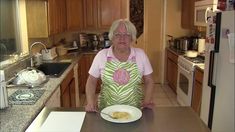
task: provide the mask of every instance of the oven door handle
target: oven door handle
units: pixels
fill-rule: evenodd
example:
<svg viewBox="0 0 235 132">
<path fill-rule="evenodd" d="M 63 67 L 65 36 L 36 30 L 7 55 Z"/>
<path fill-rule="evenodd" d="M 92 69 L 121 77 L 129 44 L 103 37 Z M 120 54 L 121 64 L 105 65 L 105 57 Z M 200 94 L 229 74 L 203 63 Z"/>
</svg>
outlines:
<svg viewBox="0 0 235 132">
<path fill-rule="evenodd" d="M 180 65 L 178 63 L 178 67 L 189 74 L 191 74 L 191 71 L 189 71 L 184 68 Z"/>
</svg>

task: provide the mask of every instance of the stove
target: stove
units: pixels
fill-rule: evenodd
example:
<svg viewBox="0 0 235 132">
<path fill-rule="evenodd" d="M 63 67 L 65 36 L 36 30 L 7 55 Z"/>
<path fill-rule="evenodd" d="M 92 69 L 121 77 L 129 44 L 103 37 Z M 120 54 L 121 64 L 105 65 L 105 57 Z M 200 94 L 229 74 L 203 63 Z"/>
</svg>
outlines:
<svg viewBox="0 0 235 132">
<path fill-rule="evenodd" d="M 196 65 L 199 66 L 203 66 L 204 64 L 204 58 L 202 57 L 198 57 L 192 58 L 185 56 L 179 56 L 178 59 L 178 70 L 177 87 L 177 99 L 180 105 L 183 106 L 191 106 L 192 94 L 193 88 L 194 74 L 194 70 Z"/>
<path fill-rule="evenodd" d="M 184 58 L 192 62 L 193 63 L 200 64 L 204 63 L 205 57 L 201 56 L 193 57 L 194 58 L 191 57 L 183 56 Z"/>
<path fill-rule="evenodd" d="M 182 66 L 184 68 L 189 71 L 194 71 L 195 66 L 197 65 L 199 66 L 204 65 L 204 57 L 200 56 L 196 57 L 193 58 L 182 55 L 183 56 L 179 56 L 178 61 L 178 65 Z"/>
</svg>

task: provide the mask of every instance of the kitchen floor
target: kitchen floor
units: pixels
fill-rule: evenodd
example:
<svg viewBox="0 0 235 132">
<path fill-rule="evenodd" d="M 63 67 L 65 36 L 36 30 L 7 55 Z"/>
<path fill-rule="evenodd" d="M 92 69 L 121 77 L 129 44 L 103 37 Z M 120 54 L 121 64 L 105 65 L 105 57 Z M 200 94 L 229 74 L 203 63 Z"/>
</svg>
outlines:
<svg viewBox="0 0 235 132">
<path fill-rule="evenodd" d="M 177 99 L 176 95 L 168 85 L 163 85 L 163 86 L 159 84 L 155 84 L 154 87 L 155 88 L 154 95 L 154 102 L 156 107 L 167 106 L 180 106 L 177 101 Z M 85 94 L 82 94 L 81 97 L 80 102 L 81 100 L 81 106 L 84 106 L 86 103 Z"/>
</svg>

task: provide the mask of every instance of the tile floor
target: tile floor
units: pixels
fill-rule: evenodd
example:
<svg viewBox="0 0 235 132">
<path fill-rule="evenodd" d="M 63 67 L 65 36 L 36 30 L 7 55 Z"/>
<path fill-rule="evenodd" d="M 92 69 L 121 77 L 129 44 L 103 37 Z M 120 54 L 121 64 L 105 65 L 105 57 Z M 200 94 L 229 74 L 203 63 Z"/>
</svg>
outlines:
<svg viewBox="0 0 235 132">
<path fill-rule="evenodd" d="M 155 84 L 154 89 L 155 87 L 154 94 L 154 102 L 156 107 L 167 106 L 180 106 L 177 101 L 176 95 L 168 85 L 165 85 Z M 80 102 L 81 100 L 81 106 L 84 106 L 86 103 L 85 95 L 83 94 L 79 97 L 81 97 Z"/>
</svg>

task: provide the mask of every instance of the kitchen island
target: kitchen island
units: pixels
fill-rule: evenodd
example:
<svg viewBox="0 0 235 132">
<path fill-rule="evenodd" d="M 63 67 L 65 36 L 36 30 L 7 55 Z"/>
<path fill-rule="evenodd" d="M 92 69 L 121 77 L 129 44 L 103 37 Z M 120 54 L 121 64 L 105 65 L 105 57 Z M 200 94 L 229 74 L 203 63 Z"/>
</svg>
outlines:
<svg viewBox="0 0 235 132">
<path fill-rule="evenodd" d="M 81 132 L 133 132 L 207 132 L 211 131 L 207 127 L 196 114 L 192 109 L 191 107 L 155 107 L 153 110 L 147 109 L 142 110 L 142 117 L 138 120 L 134 122 L 128 123 L 115 123 L 109 122 L 103 119 L 102 118 L 98 113 L 86 113 L 84 121 L 81 130 Z M 42 111 L 36 118 L 33 123 L 30 127 L 32 131 L 37 131 L 41 126 L 44 122 L 48 116 L 50 112 L 59 111 L 67 112 L 76 111 L 84 111 L 84 108 L 49 108 L 45 107 Z"/>
</svg>

